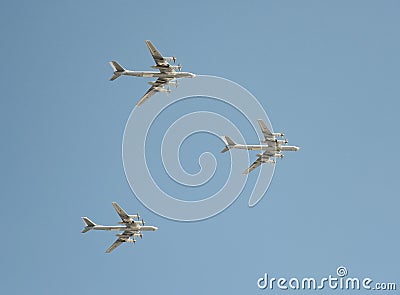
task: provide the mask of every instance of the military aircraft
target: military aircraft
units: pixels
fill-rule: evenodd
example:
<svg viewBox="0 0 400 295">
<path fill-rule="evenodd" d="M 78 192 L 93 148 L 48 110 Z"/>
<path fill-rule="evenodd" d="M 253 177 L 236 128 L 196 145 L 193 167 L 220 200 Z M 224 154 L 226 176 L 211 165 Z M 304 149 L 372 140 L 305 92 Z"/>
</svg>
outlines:
<svg viewBox="0 0 400 295">
<path fill-rule="evenodd" d="M 115 235 L 119 237 L 106 251 L 106 253 L 110 253 L 112 251 L 120 245 L 125 242 L 132 243 L 136 243 L 135 237 L 143 237 L 142 231 L 154 231 L 158 229 L 157 227 L 153 226 L 144 226 L 145 223 L 143 219 L 139 221 L 140 217 L 139 214 L 132 215 L 128 215 L 116 202 L 112 202 L 112 204 L 122 220 L 118 226 L 108 226 L 98 225 L 86 217 L 82 217 L 83 220 L 86 226 L 82 231 L 83 234 L 90 230 L 99 230 L 120 231 L 124 232 Z"/>
<path fill-rule="evenodd" d="M 153 85 L 150 88 L 139 101 L 136 106 L 139 106 L 157 92 L 171 92 L 169 86 L 178 86 L 177 78 L 193 78 L 197 75 L 189 72 L 181 72 L 182 65 L 180 64 L 176 66 L 174 65 L 170 65 L 168 61 L 176 62 L 176 57 L 163 57 L 161 54 L 151 42 L 149 39 L 145 41 L 156 64 L 156 65 L 150 67 L 160 70 L 158 72 L 152 71 L 135 71 L 127 70 L 121 66 L 118 62 L 114 61 L 109 62 L 114 72 L 113 76 L 109 79 L 112 81 L 123 75 L 129 76 L 146 77 L 155 77 L 159 78 L 155 81 L 149 82 L 150 85 Z M 164 88 L 164 86 L 168 86 L 168 88 Z"/>
<path fill-rule="evenodd" d="M 288 140 L 277 139 L 277 137 L 284 137 L 284 133 L 272 133 L 261 119 L 257 120 L 264 136 L 264 140 L 259 145 L 255 145 L 237 144 L 227 136 L 223 136 L 222 139 L 225 142 L 226 146 L 221 152 L 224 153 L 229 150 L 233 148 L 237 149 L 254 150 L 262 150 L 265 152 L 261 154 L 257 154 L 258 158 L 250 167 L 243 172 L 243 174 L 247 174 L 259 166 L 263 163 L 275 164 L 275 160 L 270 158 L 283 158 L 282 151 L 298 151 L 300 148 L 296 146 L 287 146 Z"/>
</svg>

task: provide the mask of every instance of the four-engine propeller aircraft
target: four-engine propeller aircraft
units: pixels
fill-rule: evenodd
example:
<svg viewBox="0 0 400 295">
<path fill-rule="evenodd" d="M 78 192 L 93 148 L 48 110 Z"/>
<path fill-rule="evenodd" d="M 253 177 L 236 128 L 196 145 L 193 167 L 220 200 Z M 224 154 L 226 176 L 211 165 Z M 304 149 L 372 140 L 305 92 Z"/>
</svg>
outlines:
<svg viewBox="0 0 400 295">
<path fill-rule="evenodd" d="M 159 78 L 155 81 L 149 82 L 150 85 L 153 85 L 150 88 L 139 101 L 136 106 L 139 106 L 157 92 L 171 92 L 169 86 L 178 86 L 177 78 L 193 78 L 197 75 L 189 72 L 181 72 L 182 65 L 174 66 L 169 64 L 168 61 L 176 62 L 176 57 L 163 57 L 153 44 L 148 40 L 146 40 L 146 43 L 154 60 L 156 65 L 150 67 L 160 70 L 159 72 L 149 71 L 135 71 L 127 70 L 121 66 L 117 61 L 111 61 L 110 64 L 113 69 L 114 73 L 110 80 L 111 81 L 115 80 L 122 75 L 130 76 L 145 77 L 155 77 Z M 164 88 L 164 86 L 168 86 L 168 88 Z"/>
<path fill-rule="evenodd" d="M 270 158 L 283 158 L 282 151 L 298 151 L 300 148 L 296 146 L 291 146 L 285 145 L 288 143 L 288 139 L 280 140 L 276 138 L 285 136 L 283 133 L 272 133 L 260 118 L 258 121 L 259 124 L 265 139 L 261 143 L 260 145 L 253 145 L 237 144 L 233 141 L 227 136 L 223 136 L 222 138 L 226 145 L 226 147 L 220 152 L 224 153 L 232 148 L 250 150 L 262 150 L 265 152 L 261 154 L 257 154 L 258 158 L 250 167 L 243 172 L 243 174 L 247 174 L 259 166 L 263 163 L 275 164 L 275 160 Z"/>
<path fill-rule="evenodd" d="M 106 251 L 106 253 L 110 253 L 112 251 L 120 245 L 125 242 L 132 243 L 136 243 L 135 237 L 143 238 L 142 231 L 154 231 L 158 229 L 157 227 L 153 226 L 144 226 L 145 223 L 143 219 L 139 221 L 140 217 L 139 214 L 132 215 L 128 215 L 116 202 L 111 202 L 120 217 L 123 221 L 118 223 L 121 225 L 115 226 L 108 226 L 98 225 L 93 222 L 87 217 L 82 217 L 83 220 L 86 226 L 82 231 L 83 234 L 90 230 L 100 230 L 119 231 L 123 231 L 122 233 L 115 235 L 119 237 Z"/>
</svg>

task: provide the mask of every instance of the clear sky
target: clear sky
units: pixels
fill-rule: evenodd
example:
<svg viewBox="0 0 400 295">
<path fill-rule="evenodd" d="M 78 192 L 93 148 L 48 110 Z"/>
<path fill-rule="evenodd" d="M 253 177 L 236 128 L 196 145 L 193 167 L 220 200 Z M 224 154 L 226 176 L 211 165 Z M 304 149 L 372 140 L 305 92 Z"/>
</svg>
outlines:
<svg viewBox="0 0 400 295">
<path fill-rule="evenodd" d="M 375 281 L 400 283 L 399 254 L 399 131 L 400 5 L 398 1 L 218 1 L 146 1 L 3 1 L 0 5 L 0 25 L 2 68 L 0 72 L 1 197 L 0 216 L 3 231 L 0 246 L 0 294 L 113 294 L 117 293 L 158 294 L 267 294 L 272 290 L 258 290 L 257 279 L 267 273 L 271 276 L 299 277 L 335 275 L 337 266 L 346 266 L 350 276 L 371 277 Z M 165 219 L 148 210 L 136 199 L 127 182 L 123 169 L 121 148 L 124 127 L 135 104 L 149 86 L 146 79 L 123 77 L 113 82 L 108 81 L 112 73 L 107 62 L 114 59 L 130 69 L 147 70 L 153 62 L 144 42 L 150 38 L 164 55 L 176 55 L 184 70 L 227 78 L 245 87 L 259 100 L 270 118 L 275 131 L 285 131 L 290 142 L 303 148 L 298 152 L 289 154 L 279 162 L 267 194 L 257 206 L 248 209 L 246 191 L 223 213 L 201 222 L 184 223 Z M 147 234 L 134 245 L 123 245 L 109 255 L 103 253 L 116 237 L 108 232 L 79 233 L 84 228 L 80 216 L 89 216 L 94 222 L 113 225 L 119 220 L 110 204 L 115 200 L 130 213 L 140 212 L 148 224 L 159 226 L 159 231 Z M 220 160 L 223 143 L 199 134 L 200 147 L 189 142 L 182 156 L 182 164 L 195 173 L 199 154 L 209 150 Z"/>
</svg>

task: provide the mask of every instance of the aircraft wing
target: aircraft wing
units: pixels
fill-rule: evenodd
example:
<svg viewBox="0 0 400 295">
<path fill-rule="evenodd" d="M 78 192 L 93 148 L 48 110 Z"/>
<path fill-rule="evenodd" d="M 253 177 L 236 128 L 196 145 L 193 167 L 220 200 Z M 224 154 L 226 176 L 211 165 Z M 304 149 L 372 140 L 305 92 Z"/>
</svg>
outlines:
<svg viewBox="0 0 400 295">
<path fill-rule="evenodd" d="M 243 172 L 243 174 L 247 174 L 252 171 L 256 168 L 260 166 L 263 163 L 268 163 L 268 162 L 270 159 L 271 155 L 269 151 L 265 151 L 262 155 L 259 155 L 256 161 L 247 169 Z"/>
<path fill-rule="evenodd" d="M 119 246 L 123 243 L 127 241 L 126 240 L 135 234 L 135 231 L 129 230 L 125 230 L 118 238 L 106 251 L 106 253 L 109 253 Z"/>
<path fill-rule="evenodd" d="M 160 72 L 173 72 L 175 68 L 169 66 L 171 65 L 168 62 L 161 54 L 151 42 L 150 40 L 146 40 L 146 43 L 151 54 L 157 66 L 164 67 L 166 68 L 159 68 Z"/>
<path fill-rule="evenodd" d="M 112 204 L 119 216 L 121 217 L 122 221 L 127 223 L 131 221 L 131 219 L 127 213 L 115 202 L 112 202 Z"/>
<path fill-rule="evenodd" d="M 262 162 L 261 159 L 261 157 L 257 157 L 259 158 L 247 169 L 243 172 L 243 174 L 247 174 L 252 171 L 256 168 L 260 166 Z"/>
<path fill-rule="evenodd" d="M 121 245 L 124 241 L 123 239 L 119 238 L 106 250 L 106 253 L 110 253 L 111 252 L 116 248 Z"/>
<path fill-rule="evenodd" d="M 156 89 L 162 87 L 167 83 L 172 80 L 174 79 L 172 78 L 158 78 L 152 85 L 149 89 L 144 95 L 138 102 L 136 105 L 139 106 L 141 105 L 153 95 L 157 92 L 159 92 L 160 91 Z"/>
<path fill-rule="evenodd" d="M 276 138 L 275 137 L 263 121 L 264 120 L 259 119 L 258 122 L 265 139 L 266 142 L 270 142 L 275 141 Z"/>
</svg>

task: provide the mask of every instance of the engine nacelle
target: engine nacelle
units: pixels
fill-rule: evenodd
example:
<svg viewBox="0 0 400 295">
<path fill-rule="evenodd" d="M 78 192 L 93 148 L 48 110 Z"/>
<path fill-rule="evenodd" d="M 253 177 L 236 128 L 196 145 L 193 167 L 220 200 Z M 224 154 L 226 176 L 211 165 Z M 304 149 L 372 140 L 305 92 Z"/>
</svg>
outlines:
<svg viewBox="0 0 400 295">
<path fill-rule="evenodd" d="M 276 161 L 272 159 L 269 159 L 264 162 L 265 163 L 275 164 L 276 162 Z"/>
<path fill-rule="evenodd" d="M 181 71 L 182 67 L 182 65 L 180 64 L 176 66 L 170 66 L 174 69 L 178 69 L 176 70 Z"/>
<path fill-rule="evenodd" d="M 174 64 L 176 61 L 176 57 L 174 56 L 170 57 L 164 57 L 165 60 L 169 61 L 173 61 Z"/>
<path fill-rule="evenodd" d="M 264 163 L 274 163 L 276 162 L 272 159 L 269 158 L 271 157 L 262 154 L 257 154 L 257 156 L 261 158 L 259 159 Z"/>
<path fill-rule="evenodd" d="M 150 68 L 157 69 L 163 69 L 168 68 L 168 65 L 154 65 L 149 67 L 152 67 Z"/>
<path fill-rule="evenodd" d="M 133 223 L 137 222 L 133 219 L 130 219 L 130 220 L 126 222 L 122 221 L 119 221 L 118 224 L 124 225 L 128 223 L 129 225 L 129 223 Z"/>
<path fill-rule="evenodd" d="M 127 238 L 129 239 L 125 240 L 125 242 L 130 243 L 136 243 L 136 240 L 135 239 Z"/>
<path fill-rule="evenodd" d="M 281 158 L 281 159 L 285 156 L 282 154 L 275 154 L 274 157 L 277 158 Z"/>
<path fill-rule="evenodd" d="M 143 219 L 141 220 L 134 221 L 134 223 L 140 225 L 144 226 L 145 225 L 145 221 Z"/>
<path fill-rule="evenodd" d="M 277 140 L 276 142 L 279 144 L 287 144 L 288 142 L 288 140 L 286 139 L 284 140 Z"/>
<path fill-rule="evenodd" d="M 140 217 L 139 213 L 133 215 L 129 215 L 130 218 L 134 219 L 138 219 L 139 221 Z"/>
<path fill-rule="evenodd" d="M 170 89 L 166 89 L 162 87 L 155 87 L 154 89 L 158 92 L 165 92 L 169 93 L 172 91 Z"/>
<path fill-rule="evenodd" d="M 273 133 L 274 136 L 279 137 L 284 137 L 284 133 Z"/>
<path fill-rule="evenodd" d="M 178 81 L 176 80 L 177 81 L 172 81 L 167 83 L 168 86 L 175 86 L 177 89 L 178 85 Z"/>
</svg>

